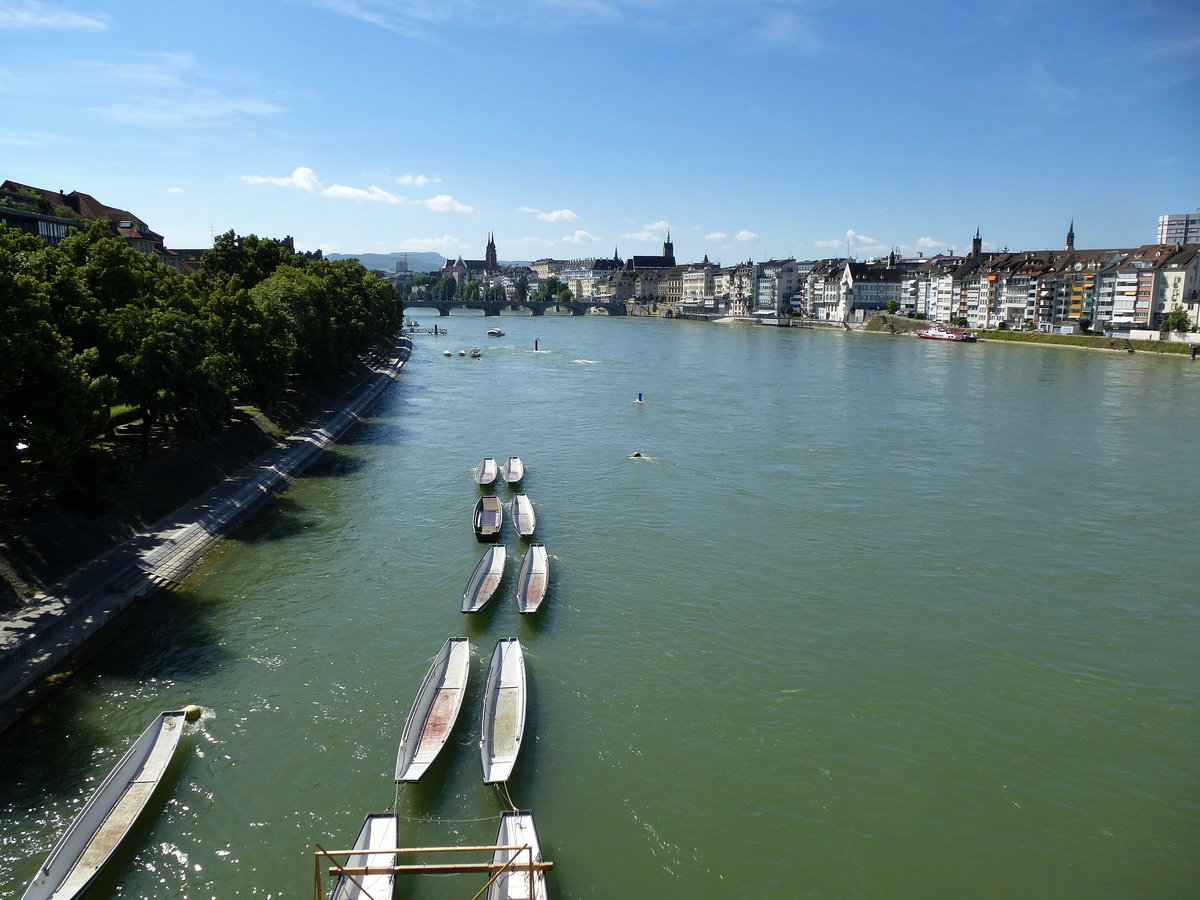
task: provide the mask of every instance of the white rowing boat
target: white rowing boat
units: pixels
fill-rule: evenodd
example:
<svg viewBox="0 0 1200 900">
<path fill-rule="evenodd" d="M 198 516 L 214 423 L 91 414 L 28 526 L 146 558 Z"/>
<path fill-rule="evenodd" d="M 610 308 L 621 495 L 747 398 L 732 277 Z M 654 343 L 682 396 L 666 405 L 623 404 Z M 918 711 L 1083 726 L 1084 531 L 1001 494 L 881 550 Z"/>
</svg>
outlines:
<svg viewBox="0 0 1200 900">
<path fill-rule="evenodd" d="M 397 756 L 395 779 L 397 783 L 418 781 L 432 763 L 447 741 L 460 711 L 465 693 L 470 661 L 470 646 L 467 637 L 449 638 L 435 657 L 419 689 L 412 708 L 406 720 Z"/>
<path fill-rule="evenodd" d="M 517 456 L 508 457 L 501 469 L 502 478 L 506 484 L 514 485 L 520 482 L 524 476 L 524 468 L 522 460 Z"/>
<path fill-rule="evenodd" d="M 517 493 L 512 502 L 512 515 L 514 528 L 521 537 L 532 537 L 536 528 L 536 515 L 531 501 L 526 494 Z"/>
<path fill-rule="evenodd" d="M 378 900 L 393 897 L 394 871 L 350 876 L 344 874 L 338 876 L 330 895 L 330 900 Z M 397 815 L 393 813 L 371 813 L 366 816 L 352 849 L 357 850 L 385 851 L 397 849 Z M 362 868 L 373 867 L 393 869 L 397 858 L 396 852 L 350 853 L 345 863 L 345 868 Z"/>
<path fill-rule="evenodd" d="M 492 862 L 496 867 L 512 861 L 512 867 L 499 874 L 488 888 L 485 900 L 547 900 L 546 880 L 544 870 L 520 867 L 542 862 L 540 846 L 531 811 L 505 810 L 501 815 L 496 841 L 497 847 L 519 848 L 515 849 L 498 849 L 493 852 Z"/>
<path fill-rule="evenodd" d="M 522 647 L 517 637 L 497 640 L 489 667 L 483 699 L 480 746 L 484 780 L 487 784 L 507 781 L 515 764 L 522 742 L 526 712 L 526 678 Z"/>
<path fill-rule="evenodd" d="M 489 547 L 484 551 L 471 576 L 467 588 L 463 595 L 462 613 L 471 613 L 480 611 L 490 601 L 502 580 L 506 561 L 506 547 L 498 544 Z"/>
<path fill-rule="evenodd" d="M 22 900 L 39 900 L 43 898 L 66 900 L 80 896 L 94 880 L 143 812 L 163 777 L 177 747 L 186 721 L 195 721 L 202 714 L 199 707 L 189 706 L 182 710 L 161 713 L 133 744 L 92 795 L 59 840 L 24 893 Z"/>
<path fill-rule="evenodd" d="M 519 613 L 528 614 L 537 612 L 547 592 L 549 581 L 549 570 L 548 555 L 544 544 L 536 543 L 530 545 L 520 565 L 517 583 L 517 605 Z"/>
<path fill-rule="evenodd" d="M 484 457 L 476 468 L 474 474 L 477 484 L 484 486 L 490 485 L 494 483 L 497 477 L 499 471 L 495 459 L 491 457 Z"/>
</svg>

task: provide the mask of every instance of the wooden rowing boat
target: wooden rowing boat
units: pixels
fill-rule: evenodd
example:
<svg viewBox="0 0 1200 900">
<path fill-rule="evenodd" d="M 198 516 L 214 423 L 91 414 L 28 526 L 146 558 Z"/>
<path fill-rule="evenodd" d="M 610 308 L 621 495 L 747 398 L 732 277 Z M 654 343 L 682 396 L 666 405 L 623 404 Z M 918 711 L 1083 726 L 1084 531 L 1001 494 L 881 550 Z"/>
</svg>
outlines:
<svg viewBox="0 0 1200 900">
<path fill-rule="evenodd" d="M 134 743 L 91 796 L 59 840 L 24 893 L 22 900 L 39 900 L 43 898 L 66 900 L 80 896 L 94 880 L 143 812 L 162 779 L 178 745 L 184 723 L 198 719 L 201 713 L 200 707 L 190 706 L 182 710 L 160 713 Z"/>
<path fill-rule="evenodd" d="M 532 543 L 526 552 L 520 566 L 517 583 L 517 605 L 519 613 L 530 614 L 537 612 L 547 592 L 549 581 L 549 572 L 548 555 L 544 544 Z"/>
<path fill-rule="evenodd" d="M 501 470 L 502 476 L 505 483 L 511 485 L 516 485 L 524 478 L 524 467 L 520 458 L 515 456 L 508 457 Z"/>
<path fill-rule="evenodd" d="M 476 468 L 474 473 L 476 482 L 481 486 L 487 486 L 494 483 L 498 474 L 498 468 L 495 459 L 491 457 L 484 457 Z"/>
<path fill-rule="evenodd" d="M 467 637 L 449 638 L 435 657 L 420 687 L 405 724 L 398 750 L 395 774 L 395 782 L 416 782 L 421 778 L 447 741 L 459 714 L 465 694 L 470 660 L 470 646 Z"/>
<path fill-rule="evenodd" d="M 497 541 L 500 537 L 503 521 L 503 506 L 499 498 L 491 495 L 480 497 L 475 506 L 473 516 L 473 526 L 477 540 L 482 541 Z"/>
<path fill-rule="evenodd" d="M 330 895 L 330 900 L 368 900 L 393 897 L 394 871 L 384 873 L 349 876 L 345 874 L 339 875 Z M 397 849 L 397 815 L 393 813 L 371 813 L 366 816 L 352 849 L 380 851 Z M 393 869 L 397 858 L 397 853 L 367 853 L 349 854 L 345 864 L 345 868 L 362 868 L 375 867 Z"/>
<path fill-rule="evenodd" d="M 477 612 L 484 608 L 491 599 L 502 580 L 506 562 L 506 548 L 502 545 L 493 545 L 485 550 L 475 568 L 463 595 L 462 612 L 467 613 Z"/>
<path fill-rule="evenodd" d="M 519 867 L 542 862 L 540 846 L 531 811 L 505 810 L 501 815 L 496 841 L 497 847 L 522 848 L 518 849 L 497 849 L 493 852 L 492 865 L 501 866 L 512 860 L 513 867 L 499 874 L 488 888 L 485 900 L 547 900 L 546 878 L 543 870 L 523 869 Z"/>
<path fill-rule="evenodd" d="M 512 513 L 514 529 L 521 537 L 531 537 L 534 533 L 536 526 L 536 515 L 531 501 L 526 494 L 517 493 L 512 502 Z"/>
<path fill-rule="evenodd" d="M 483 700 L 480 745 L 484 783 L 495 783 L 507 781 L 515 764 L 522 742 L 526 712 L 526 678 L 522 646 L 517 638 L 505 638 L 497 641 L 489 666 Z"/>
</svg>

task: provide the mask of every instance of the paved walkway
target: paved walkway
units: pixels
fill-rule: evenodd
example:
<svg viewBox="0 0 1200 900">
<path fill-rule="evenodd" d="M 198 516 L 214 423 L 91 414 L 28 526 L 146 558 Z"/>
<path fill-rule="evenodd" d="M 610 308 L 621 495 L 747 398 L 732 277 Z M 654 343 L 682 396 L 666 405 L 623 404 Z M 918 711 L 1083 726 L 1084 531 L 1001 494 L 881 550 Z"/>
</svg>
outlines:
<svg viewBox="0 0 1200 900">
<path fill-rule="evenodd" d="M 394 357 L 374 368 L 375 376 L 364 381 L 346 400 L 346 406 L 326 420 L 295 433 L 213 489 L 103 555 L 34 598 L 15 615 L 0 622 L 0 731 L 21 715 L 44 693 L 49 676 L 72 654 L 130 604 L 178 581 L 202 556 L 279 493 L 339 439 L 398 377 L 411 349 L 411 340 L 404 336 L 397 345 Z"/>
</svg>

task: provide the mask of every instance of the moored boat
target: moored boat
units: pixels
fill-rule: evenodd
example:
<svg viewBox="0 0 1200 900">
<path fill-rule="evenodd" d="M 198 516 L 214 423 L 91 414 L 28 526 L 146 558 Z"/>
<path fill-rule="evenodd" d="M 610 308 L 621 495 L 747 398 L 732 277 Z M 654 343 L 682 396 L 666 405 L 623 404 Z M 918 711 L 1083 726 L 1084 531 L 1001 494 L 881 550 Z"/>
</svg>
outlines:
<svg viewBox="0 0 1200 900">
<path fill-rule="evenodd" d="M 543 862 L 538 838 L 532 814 L 529 810 L 504 810 L 501 815 L 496 841 L 497 848 L 518 848 L 514 849 L 498 849 L 493 852 L 492 862 L 494 866 L 499 867 L 511 862 L 511 866 L 499 874 L 488 888 L 485 900 L 547 900 L 546 878 L 543 870 L 528 867 Z"/>
<path fill-rule="evenodd" d="M 447 741 L 459 714 L 465 694 L 470 661 L 470 646 L 467 637 L 449 638 L 434 659 L 420 687 L 405 724 L 398 750 L 395 777 L 397 783 L 418 781 L 432 763 Z"/>
<path fill-rule="evenodd" d="M 202 714 L 199 707 L 189 706 L 182 710 L 160 713 L 134 743 L 91 796 L 59 840 L 24 893 L 22 900 L 50 899 L 67 900 L 83 895 L 146 808 L 175 753 L 185 722 L 195 721 Z"/>
<path fill-rule="evenodd" d="M 374 874 L 339 875 L 330 894 L 330 900 L 370 900 L 374 898 L 391 898 L 393 893 L 394 871 Z M 352 849 L 357 850 L 385 851 L 397 849 L 397 815 L 393 813 L 370 813 L 366 817 Z M 392 869 L 395 865 L 397 853 L 349 853 L 345 868 L 360 868 L 375 867 Z"/>
<path fill-rule="evenodd" d="M 478 347 L 472 347 L 468 352 L 469 356 L 473 358 L 480 358 L 482 354 L 482 348 Z"/>
<path fill-rule="evenodd" d="M 502 545 L 496 544 L 484 551 L 471 576 L 463 596 L 462 613 L 479 612 L 491 599 L 502 580 L 506 561 L 506 548 Z"/>
<path fill-rule="evenodd" d="M 487 335 L 490 337 L 500 337 L 505 335 L 505 332 L 499 328 L 492 328 L 487 330 Z"/>
<path fill-rule="evenodd" d="M 479 498 L 474 509 L 473 526 L 478 541 L 495 541 L 499 539 L 503 522 L 503 506 L 499 498 L 490 495 Z"/>
<path fill-rule="evenodd" d="M 477 466 L 474 472 L 475 479 L 478 485 L 483 486 L 487 486 L 494 483 L 499 473 L 499 469 L 495 460 L 493 457 L 484 457 Z"/>
<path fill-rule="evenodd" d="M 536 527 L 536 514 L 531 501 L 526 494 L 517 493 L 512 502 L 512 513 L 514 529 L 521 537 L 530 537 L 534 534 Z"/>
<path fill-rule="evenodd" d="M 918 331 L 916 335 L 920 338 L 956 342 L 974 342 L 978 339 L 976 335 L 964 333 L 940 324 L 934 324 L 928 328 Z"/>
<path fill-rule="evenodd" d="M 508 781 L 521 747 L 526 715 L 526 678 L 522 646 L 517 638 L 505 638 L 497 641 L 489 666 L 483 700 L 480 745 L 484 784 Z"/>
<path fill-rule="evenodd" d="M 515 485 L 519 483 L 524 477 L 524 466 L 522 460 L 516 456 L 509 456 L 501 469 L 502 478 L 506 484 Z"/>
<path fill-rule="evenodd" d="M 545 596 L 549 581 L 548 555 L 544 544 L 536 543 L 530 545 L 520 565 L 517 583 L 517 603 L 518 611 L 523 614 L 531 614 L 537 612 Z"/>
</svg>

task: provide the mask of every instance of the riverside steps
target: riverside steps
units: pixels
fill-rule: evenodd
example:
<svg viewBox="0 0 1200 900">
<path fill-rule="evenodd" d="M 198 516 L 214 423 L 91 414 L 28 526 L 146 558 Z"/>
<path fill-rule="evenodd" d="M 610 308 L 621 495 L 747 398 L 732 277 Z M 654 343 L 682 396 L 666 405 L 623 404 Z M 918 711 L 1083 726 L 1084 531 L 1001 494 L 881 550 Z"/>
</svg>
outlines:
<svg viewBox="0 0 1200 900">
<path fill-rule="evenodd" d="M 13 615 L 0 621 L 0 731 L 24 714 L 53 685 L 58 670 L 134 602 L 179 583 L 194 564 L 307 469 L 352 426 L 398 377 L 411 352 L 411 338 L 400 334 L 390 357 L 372 366 L 370 374 L 343 397 L 341 408 L 297 431 L 217 486 L 115 547 L 38 595 Z"/>
</svg>

